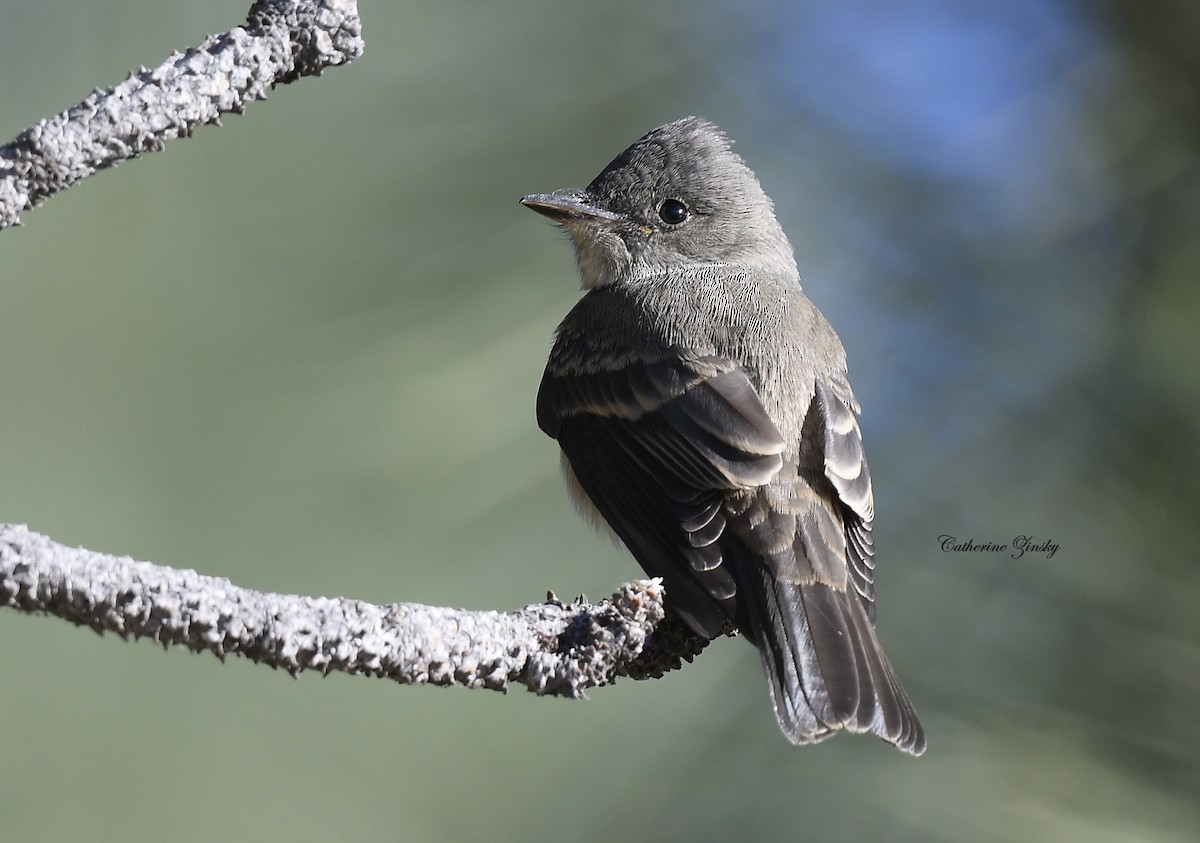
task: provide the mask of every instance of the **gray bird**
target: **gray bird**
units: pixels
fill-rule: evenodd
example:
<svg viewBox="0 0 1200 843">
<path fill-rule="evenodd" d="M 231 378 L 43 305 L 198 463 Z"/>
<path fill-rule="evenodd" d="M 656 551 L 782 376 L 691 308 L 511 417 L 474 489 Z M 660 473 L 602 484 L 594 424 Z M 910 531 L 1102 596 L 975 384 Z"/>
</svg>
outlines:
<svg viewBox="0 0 1200 843">
<path fill-rule="evenodd" d="M 525 196 L 521 202 L 561 225 L 573 243 L 585 294 L 558 328 L 537 398 L 537 423 L 561 445 L 567 483 L 581 511 L 616 534 L 649 575 L 663 578 L 669 606 L 699 635 L 714 639 L 731 623 L 759 648 L 783 733 L 796 745 L 820 741 L 840 730 L 871 732 L 917 756 L 927 745 L 922 727 L 876 635 L 872 491 L 842 345 L 832 328 L 802 292 L 794 254 L 757 179 L 716 127 L 693 116 L 652 130 L 616 158 L 584 189 Z"/>
</svg>

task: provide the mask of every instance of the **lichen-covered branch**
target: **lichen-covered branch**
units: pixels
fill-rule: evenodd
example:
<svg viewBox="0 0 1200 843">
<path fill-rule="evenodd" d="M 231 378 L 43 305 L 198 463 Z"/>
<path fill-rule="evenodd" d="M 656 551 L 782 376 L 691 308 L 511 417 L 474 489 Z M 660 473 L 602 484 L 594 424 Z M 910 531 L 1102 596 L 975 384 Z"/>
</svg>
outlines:
<svg viewBox="0 0 1200 843">
<path fill-rule="evenodd" d="M 161 150 L 168 141 L 189 136 L 202 124 L 219 123 L 220 114 L 243 112 L 247 102 L 264 99 L 271 88 L 352 60 L 364 51 L 356 0 L 257 0 L 249 12 L 247 25 L 210 37 L 198 46 L 172 55 L 155 69 L 142 68 L 115 87 L 94 92 L 81 103 L 26 130 L 0 150 L 0 229 L 19 224 L 20 214 L 99 171 L 144 154 Z"/>
<path fill-rule="evenodd" d="M 514 682 L 537 693 L 582 698 L 587 688 L 610 684 L 619 676 L 652 677 L 688 661 L 706 644 L 671 617 L 664 619 L 663 588 L 657 580 L 632 582 L 593 606 L 581 598 L 567 605 L 553 597 L 515 612 L 470 611 L 411 604 L 377 605 L 358 600 L 265 593 L 239 587 L 227 580 L 60 544 L 21 525 L 0 524 L 0 606 L 28 613 L 49 614 L 97 630 L 218 655 L 236 654 L 296 674 L 306 670 L 384 677 L 406 684 L 453 684 L 504 691 Z"/>
</svg>

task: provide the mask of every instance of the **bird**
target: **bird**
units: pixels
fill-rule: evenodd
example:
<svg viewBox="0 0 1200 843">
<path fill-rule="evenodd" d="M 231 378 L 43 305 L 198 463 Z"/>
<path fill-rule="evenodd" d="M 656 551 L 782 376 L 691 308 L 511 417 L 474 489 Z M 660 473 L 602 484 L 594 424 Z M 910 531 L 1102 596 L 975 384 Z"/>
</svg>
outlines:
<svg viewBox="0 0 1200 843">
<path fill-rule="evenodd" d="M 573 246 L 583 294 L 558 327 L 537 394 L 537 423 L 560 447 L 565 481 L 578 509 L 597 526 L 614 534 L 650 576 L 662 578 L 668 607 L 699 635 L 711 640 L 734 628 L 759 649 L 780 729 L 794 745 L 817 743 L 841 731 L 872 733 L 908 753 L 919 756 L 926 749 L 925 731 L 877 636 L 873 491 L 843 346 L 832 327 L 802 291 L 794 252 L 756 175 L 713 123 L 691 116 L 647 132 L 608 164 L 585 188 L 526 195 L 520 203 L 560 225 Z"/>
</svg>

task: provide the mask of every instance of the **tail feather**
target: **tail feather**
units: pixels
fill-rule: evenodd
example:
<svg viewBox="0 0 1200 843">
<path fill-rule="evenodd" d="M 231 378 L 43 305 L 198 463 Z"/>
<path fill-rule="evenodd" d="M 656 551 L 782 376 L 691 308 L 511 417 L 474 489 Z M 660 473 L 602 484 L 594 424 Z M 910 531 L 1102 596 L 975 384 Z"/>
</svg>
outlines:
<svg viewBox="0 0 1200 843">
<path fill-rule="evenodd" d="M 857 595 L 818 583 L 798 584 L 779 580 L 762 568 L 749 584 L 758 594 L 740 603 L 753 613 L 741 627 L 760 649 L 770 682 L 772 699 L 781 728 L 794 744 L 816 743 L 843 729 L 854 732 L 871 732 L 911 754 L 920 756 L 926 745 L 924 731 L 907 696 L 877 638 L 874 628 Z"/>
</svg>

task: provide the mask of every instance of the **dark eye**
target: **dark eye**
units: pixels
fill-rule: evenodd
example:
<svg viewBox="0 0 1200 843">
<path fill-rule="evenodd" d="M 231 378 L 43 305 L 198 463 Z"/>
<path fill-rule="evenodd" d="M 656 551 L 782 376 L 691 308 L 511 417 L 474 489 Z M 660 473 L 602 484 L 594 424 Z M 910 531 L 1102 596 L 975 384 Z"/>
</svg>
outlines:
<svg viewBox="0 0 1200 843">
<path fill-rule="evenodd" d="M 660 206 L 658 212 L 661 219 L 666 223 L 672 225 L 676 225 L 685 221 L 689 214 L 688 209 L 684 203 L 676 199 L 667 199 Z"/>
</svg>

